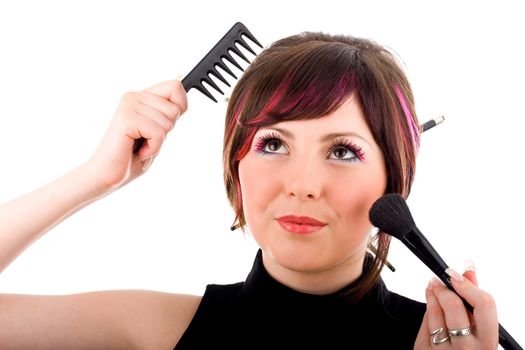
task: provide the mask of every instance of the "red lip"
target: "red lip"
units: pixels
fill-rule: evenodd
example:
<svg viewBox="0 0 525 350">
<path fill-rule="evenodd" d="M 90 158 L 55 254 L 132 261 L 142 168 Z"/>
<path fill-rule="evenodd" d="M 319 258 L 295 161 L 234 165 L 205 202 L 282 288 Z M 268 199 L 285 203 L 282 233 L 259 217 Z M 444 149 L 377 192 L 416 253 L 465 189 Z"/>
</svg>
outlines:
<svg viewBox="0 0 525 350">
<path fill-rule="evenodd" d="M 315 219 L 309 217 L 303 216 L 297 217 L 299 216 L 287 215 L 289 216 L 284 216 L 277 219 L 280 226 L 285 230 L 293 233 L 300 234 L 307 234 L 312 233 L 318 231 L 328 224 L 319 221 Z"/>
<path fill-rule="evenodd" d="M 277 220 L 281 222 L 292 223 L 303 225 L 318 226 L 323 226 L 327 225 L 326 223 L 322 222 L 310 217 L 305 216 L 301 216 L 287 215 L 288 216 L 283 216 L 278 218 Z"/>
</svg>

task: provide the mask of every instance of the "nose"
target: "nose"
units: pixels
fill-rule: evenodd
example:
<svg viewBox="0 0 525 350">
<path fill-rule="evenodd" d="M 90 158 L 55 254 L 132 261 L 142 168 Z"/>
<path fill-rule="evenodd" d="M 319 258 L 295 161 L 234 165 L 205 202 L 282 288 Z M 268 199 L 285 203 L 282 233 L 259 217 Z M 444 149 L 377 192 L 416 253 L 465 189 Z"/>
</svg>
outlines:
<svg viewBox="0 0 525 350">
<path fill-rule="evenodd" d="M 322 171 L 319 167 L 319 165 L 315 165 L 313 161 L 295 159 L 288 164 L 284 172 L 285 190 L 288 197 L 292 197 L 301 200 L 314 200 L 320 197 L 322 189 L 322 180 L 323 176 Z"/>
</svg>

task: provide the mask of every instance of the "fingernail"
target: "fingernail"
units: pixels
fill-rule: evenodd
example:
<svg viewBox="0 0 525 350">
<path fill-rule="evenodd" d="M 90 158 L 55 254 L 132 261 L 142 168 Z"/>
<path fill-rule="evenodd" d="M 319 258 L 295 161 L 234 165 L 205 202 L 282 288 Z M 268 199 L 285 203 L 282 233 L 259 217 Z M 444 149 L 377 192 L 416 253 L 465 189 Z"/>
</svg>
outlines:
<svg viewBox="0 0 525 350">
<path fill-rule="evenodd" d="M 433 284 L 433 283 L 432 279 L 430 279 L 427 286 L 427 290 L 432 290 Z"/>
<path fill-rule="evenodd" d="M 143 169 L 143 171 L 147 171 L 151 165 L 153 160 L 153 157 L 151 157 L 144 160 L 143 165 L 142 171 Z"/>
<path fill-rule="evenodd" d="M 459 282 L 463 282 L 464 281 L 464 277 L 456 271 L 455 270 L 451 268 L 447 268 L 445 271 L 451 278 Z"/>
<path fill-rule="evenodd" d="M 470 271 L 475 272 L 476 270 L 474 263 L 472 260 L 466 260 L 465 263 L 465 271 Z"/>
<path fill-rule="evenodd" d="M 440 285 L 442 283 L 440 279 L 434 276 L 433 276 L 430 281 L 429 284 L 430 287 L 432 287 Z"/>
<path fill-rule="evenodd" d="M 180 73 L 175 79 L 179 81 L 182 81 L 183 77 L 182 73 L 181 75 Z"/>
</svg>

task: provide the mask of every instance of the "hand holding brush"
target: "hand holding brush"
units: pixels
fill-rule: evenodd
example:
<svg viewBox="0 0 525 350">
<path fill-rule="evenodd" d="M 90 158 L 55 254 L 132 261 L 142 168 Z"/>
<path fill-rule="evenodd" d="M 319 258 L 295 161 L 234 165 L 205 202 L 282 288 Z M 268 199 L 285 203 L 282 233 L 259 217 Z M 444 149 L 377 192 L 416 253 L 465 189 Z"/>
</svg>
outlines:
<svg viewBox="0 0 525 350">
<path fill-rule="evenodd" d="M 434 320 L 427 319 L 431 329 L 430 332 L 432 344 L 437 345 L 454 338 L 456 343 L 460 340 L 472 341 L 481 339 L 490 333 L 490 319 L 485 318 L 477 319 L 478 314 L 475 308 L 478 301 L 481 305 L 488 300 L 486 293 L 482 292 L 465 278 L 452 270 L 448 266 L 417 227 L 413 219 L 409 209 L 403 197 L 397 194 L 390 193 L 385 195 L 376 201 L 370 210 L 369 214 L 371 223 L 382 231 L 400 240 L 428 267 L 440 278 L 448 289 L 459 295 L 466 309 L 474 318 L 476 325 L 458 325 L 465 328 L 453 329 L 454 325 L 448 324 L 463 315 L 457 309 L 444 315 L 437 315 L 442 323 L 433 328 L 432 323 L 436 324 Z M 523 349 L 500 324 L 499 326 L 499 344 L 505 349 Z M 436 318 L 436 313 L 429 314 L 427 310 L 426 318 Z M 448 332 L 449 336 L 442 335 L 447 325 L 449 326 Z M 432 288 L 439 290 L 439 284 L 433 284 Z M 479 312 L 485 314 L 486 309 Z M 429 304 L 435 300 L 431 299 Z M 452 283 L 450 275 L 454 281 Z M 442 290 L 440 295 L 444 295 Z"/>
</svg>

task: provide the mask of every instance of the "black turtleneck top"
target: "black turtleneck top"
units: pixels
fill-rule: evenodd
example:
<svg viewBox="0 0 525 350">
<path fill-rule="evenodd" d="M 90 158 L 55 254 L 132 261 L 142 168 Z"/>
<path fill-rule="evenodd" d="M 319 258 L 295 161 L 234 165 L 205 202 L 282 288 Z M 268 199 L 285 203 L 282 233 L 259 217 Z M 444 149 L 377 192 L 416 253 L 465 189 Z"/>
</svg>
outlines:
<svg viewBox="0 0 525 350">
<path fill-rule="evenodd" d="M 380 278 L 372 288 L 358 303 L 349 303 L 344 295 L 344 291 L 351 288 L 354 283 L 337 292 L 325 295 L 315 295 L 298 292 L 274 280 L 263 267 L 261 250 L 259 250 L 252 269 L 245 282 L 228 285 L 208 285 L 204 295 L 193 319 L 174 350 L 195 349 L 389 349 L 412 349 L 425 311 L 425 304 L 412 300 L 389 291 Z M 368 265 L 365 261 L 365 272 Z"/>
</svg>

